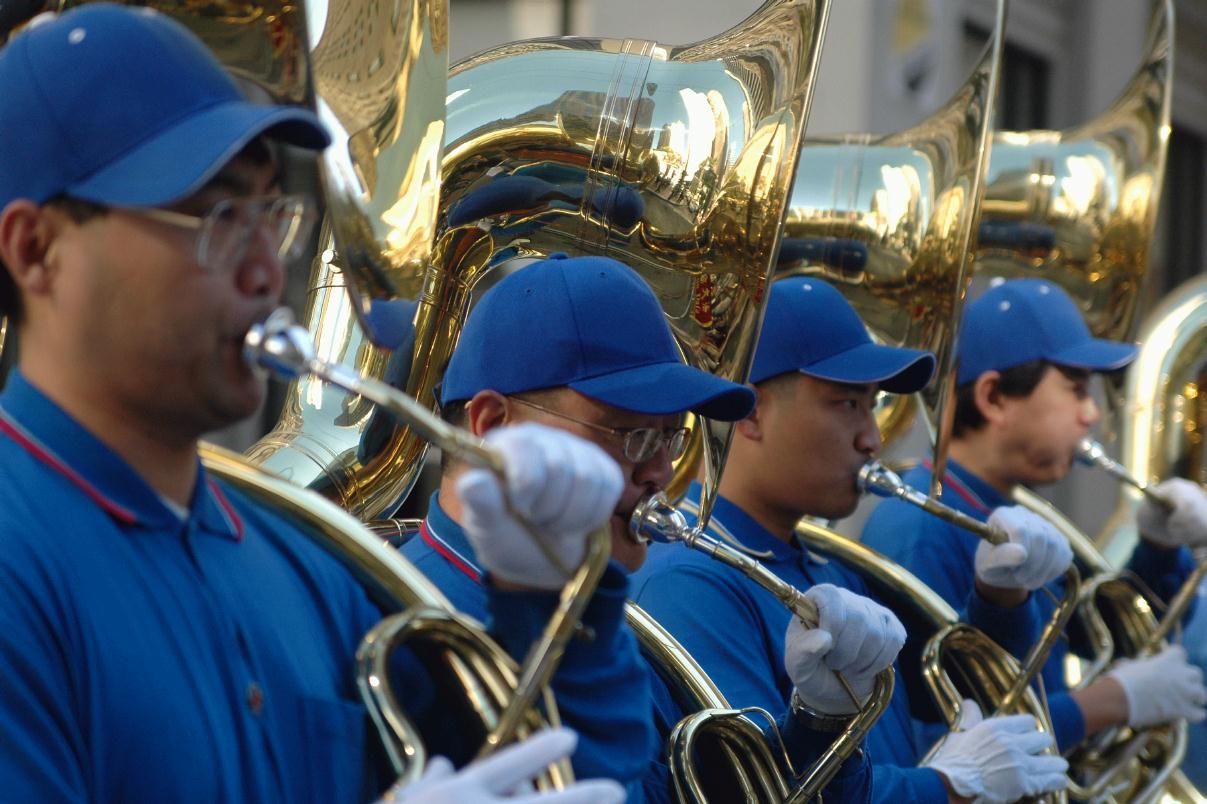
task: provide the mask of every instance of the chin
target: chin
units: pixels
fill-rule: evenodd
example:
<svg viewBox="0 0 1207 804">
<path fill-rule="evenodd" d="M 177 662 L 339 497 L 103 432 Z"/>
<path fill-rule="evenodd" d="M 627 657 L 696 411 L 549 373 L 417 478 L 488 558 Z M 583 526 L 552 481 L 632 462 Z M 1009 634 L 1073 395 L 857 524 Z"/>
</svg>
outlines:
<svg viewBox="0 0 1207 804">
<path fill-rule="evenodd" d="M 643 566 L 648 552 L 648 545 L 635 542 L 628 532 L 627 521 L 618 516 L 614 515 L 611 520 L 611 530 L 612 558 L 620 564 L 629 573 L 635 572 Z"/>
</svg>

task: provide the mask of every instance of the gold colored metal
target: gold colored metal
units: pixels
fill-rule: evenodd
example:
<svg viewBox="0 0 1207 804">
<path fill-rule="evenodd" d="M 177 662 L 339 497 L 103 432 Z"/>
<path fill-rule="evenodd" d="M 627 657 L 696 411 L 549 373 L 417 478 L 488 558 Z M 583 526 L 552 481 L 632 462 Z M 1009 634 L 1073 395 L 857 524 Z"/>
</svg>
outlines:
<svg viewBox="0 0 1207 804">
<path fill-rule="evenodd" d="M 1019 485 L 1012 493 L 1015 501 L 1040 514 L 1063 533 L 1073 549 L 1076 559 L 1092 576 L 1082 586 L 1078 614 L 1093 651 L 1076 684 L 1079 689 L 1095 681 L 1117 657 L 1140 655 L 1155 648 L 1177 619 L 1165 616 L 1159 624 L 1154 615 L 1155 596 L 1133 573 L 1114 570 L 1089 538 L 1055 507 L 1035 493 Z M 1161 800 L 1193 801 L 1178 791 L 1194 788 L 1175 773 L 1186 750 L 1187 736 L 1185 722 L 1142 730 L 1112 729 L 1070 754 L 1070 795 L 1077 798 L 1120 802 Z M 1178 607 L 1184 607 L 1188 600 L 1179 600 Z"/>
<path fill-rule="evenodd" d="M 630 530 L 638 540 L 672 543 L 679 542 L 737 570 L 766 590 L 809 628 L 817 627 L 819 616 L 816 607 L 800 590 L 785 582 L 757 561 L 709 536 L 700 525 L 690 526 L 683 514 L 670 503 L 662 492 L 657 492 L 642 499 L 630 518 Z M 798 780 L 787 801 L 808 801 L 817 796 L 841 766 L 859 746 L 869 730 L 888 705 L 894 685 L 893 670 L 889 667 L 879 673 L 868 701 L 862 701 L 839 672 L 835 674 L 857 711 L 841 734 Z M 692 714 L 679 724 L 671 737 L 674 778 L 677 788 L 697 786 L 701 770 L 693 765 L 700 760 L 695 745 L 701 731 L 726 731 L 735 715 L 734 711 L 704 710 Z M 774 718 L 760 708 L 740 709 L 742 715 L 756 714 L 774 723 Z M 792 767 L 785 754 L 782 760 L 786 768 Z M 764 793 L 772 786 L 765 780 Z M 754 794 L 753 788 L 743 793 Z"/>
<path fill-rule="evenodd" d="M 777 275 L 817 275 L 835 285 L 858 312 L 876 339 L 884 343 L 932 351 L 938 357 L 937 381 L 951 377 L 955 334 L 971 269 L 970 244 L 983 191 L 1004 40 L 1005 0 L 998 0 L 994 31 L 987 49 L 967 81 L 940 110 L 917 126 L 886 136 L 850 135 L 843 137 L 807 140 L 802 149 L 778 260 Z M 900 436 L 913 425 L 915 401 L 907 395 L 881 398 L 877 418 L 886 444 Z M 935 432 L 947 433 L 952 389 L 949 382 L 935 381 L 920 394 Z M 947 437 L 937 438 L 934 459 L 938 478 L 945 462 Z"/>
<path fill-rule="evenodd" d="M 1207 465 L 1204 461 L 1204 433 L 1207 429 L 1207 391 L 1207 359 L 1207 277 L 1195 277 L 1170 293 L 1149 316 L 1139 334 L 1140 350 L 1126 377 L 1123 411 L 1119 421 L 1120 464 L 1141 483 L 1148 484 L 1179 475 L 1201 483 L 1207 481 Z M 1134 548 L 1139 536 L 1134 525 L 1139 498 L 1127 490 L 1121 494 L 1111 518 L 1094 541 L 1115 565 L 1121 565 Z"/>
<path fill-rule="evenodd" d="M 514 258 L 529 258 L 559 252 L 613 256 L 632 267 L 652 285 L 689 362 L 740 383 L 747 375 L 807 114 L 828 10 L 828 0 L 771 0 L 734 28 L 708 40 L 681 47 L 634 39 L 557 38 L 519 42 L 492 49 L 453 66 L 449 76 L 439 235 L 448 241 L 431 275 L 472 273 Z M 730 435 L 729 426 L 705 421 L 706 508 L 710 506 Z M 464 314 L 468 281 L 452 292 L 431 294 L 442 304 L 440 320 L 455 321 Z M 480 249 L 468 248 L 464 239 L 491 241 Z"/>
<path fill-rule="evenodd" d="M 784 766 L 785 759 L 776 755 L 752 717 L 766 715 L 760 710 L 733 710 L 711 680 L 681 645 L 638 605 L 629 602 L 626 606 L 626 620 L 637 636 L 642 653 L 666 683 L 679 710 L 690 714 L 673 730 L 668 748 L 668 759 L 678 801 L 700 803 L 711 801 L 781 802 L 790 794 L 788 780 L 792 777 Z"/>
<path fill-rule="evenodd" d="M 994 137 L 987 187 L 979 224 L 974 282 L 993 278 L 1042 277 L 1061 285 L 1079 304 L 1094 335 L 1124 341 L 1131 333 L 1146 271 L 1162 185 L 1170 128 L 1173 70 L 1173 0 L 1160 0 L 1154 4 L 1146 58 L 1115 104 L 1099 118 L 1065 131 L 998 132 Z"/>
<path fill-rule="evenodd" d="M 201 455 L 207 470 L 284 515 L 348 568 L 374 602 L 386 612 L 397 611 L 371 631 L 358 651 L 358 685 L 396 773 L 406 782 L 418 779 L 430 750 L 441 751 L 440 745 L 427 745 L 391 689 L 384 662 L 404 636 L 409 647 L 424 655 L 435 679 L 455 679 L 483 735 L 497 723 L 517 684 L 516 663 L 469 618 L 454 613 L 447 599 L 400 553 L 369 533 L 358 521 L 325 499 L 276 478 L 247 463 L 244 458 L 212 445 L 202 444 Z M 573 779 L 568 760 L 551 767 L 538 781 L 542 789 L 562 786 Z M 529 708 L 519 734 L 528 734 L 545 723 Z M 546 690 L 541 703 L 549 723 L 557 723 L 556 703 Z M 398 625 L 405 626 L 406 633 L 382 633 Z"/>
<path fill-rule="evenodd" d="M 307 6 L 308 45 L 316 110 L 335 138 L 319 164 L 328 208 L 303 319 L 325 362 L 349 365 L 356 373 L 382 379 L 430 405 L 433 380 L 426 341 L 435 325 L 426 317 L 422 302 L 434 248 L 448 60 L 447 0 L 406 0 L 398 4 L 318 3 Z M 319 490 L 362 519 L 390 513 L 412 488 L 425 450 L 417 436 L 405 442 L 389 437 L 395 426 L 377 421 L 385 435 L 375 433 L 374 406 L 314 379 L 302 378 L 291 384 L 282 416 L 276 428 L 248 451 L 252 460 L 300 485 Z"/>
<path fill-rule="evenodd" d="M 891 608 L 902 621 L 911 637 L 898 661 L 907 684 L 913 682 L 911 667 L 921 667 L 919 682 L 927 688 L 938 714 L 953 729 L 959 721 L 962 699 L 971 698 L 986 712 L 1030 714 L 1035 718 L 1039 729 L 1050 734 L 1054 731 L 1046 705 L 1029 685 L 1007 708 L 1002 706 L 1023 671 L 1015 658 L 973 626 L 959 622 L 957 613 L 937 594 L 906 569 L 868 547 L 809 520 L 802 520 L 796 527 L 796 537 L 809 549 L 839 561 L 862 577 L 876 598 Z M 1065 791 L 1043 795 L 1040 800 L 1055 803 L 1068 801 Z M 921 645 L 920 655 L 913 654 L 911 645 Z M 1047 752 L 1057 754 L 1054 744 Z"/>
<path fill-rule="evenodd" d="M 1008 543 L 1009 535 L 1000 529 L 969 516 L 909 486 L 893 471 L 873 459 L 861 468 L 857 482 L 860 491 L 888 498 L 895 498 L 916 506 L 930 514 L 970 532 L 993 545 Z M 1052 650 L 1061 637 L 1078 604 L 1081 585 L 1080 571 L 1071 563 L 1064 576 L 1065 592 L 1035 643 L 1023 661 L 1020 672 L 1006 691 L 998 705 L 1000 712 L 1010 712 L 1042 670 Z"/>
</svg>

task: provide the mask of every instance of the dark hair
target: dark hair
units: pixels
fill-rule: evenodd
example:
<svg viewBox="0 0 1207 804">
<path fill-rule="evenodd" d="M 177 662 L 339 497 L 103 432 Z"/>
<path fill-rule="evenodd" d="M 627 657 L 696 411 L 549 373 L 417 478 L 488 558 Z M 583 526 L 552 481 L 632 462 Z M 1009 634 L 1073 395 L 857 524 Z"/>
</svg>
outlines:
<svg viewBox="0 0 1207 804">
<path fill-rule="evenodd" d="M 1038 359 L 999 371 L 998 390 L 1004 396 L 1014 398 L 1026 397 L 1032 393 L 1046 374 L 1049 367 L 1056 369 L 1072 380 L 1082 379 L 1090 374 L 1088 370 L 1058 365 L 1043 359 Z M 981 428 L 986 424 L 986 420 L 976 405 L 974 394 L 976 379 L 957 387 L 952 434 L 956 437 Z"/>
<path fill-rule="evenodd" d="M 88 220 L 105 214 L 108 210 L 105 206 L 63 195 L 58 195 L 45 202 L 43 206 L 52 207 L 61 211 L 76 223 L 83 223 Z M 9 316 L 11 325 L 19 323 L 22 314 L 19 292 L 7 266 L 0 259 L 0 315 Z"/>
<path fill-rule="evenodd" d="M 467 400 L 453 400 L 440 406 L 439 413 L 441 419 L 449 425 L 460 428 L 466 428 L 468 421 Z M 455 457 L 446 452 L 441 451 L 440 467 L 441 473 L 447 473 L 456 461 Z"/>
</svg>

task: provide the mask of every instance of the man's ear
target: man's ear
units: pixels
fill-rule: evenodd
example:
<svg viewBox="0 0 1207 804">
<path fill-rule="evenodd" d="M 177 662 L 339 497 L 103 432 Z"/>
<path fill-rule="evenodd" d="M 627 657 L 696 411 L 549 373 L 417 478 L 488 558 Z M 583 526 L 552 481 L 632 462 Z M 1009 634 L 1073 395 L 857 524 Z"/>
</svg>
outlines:
<svg viewBox="0 0 1207 804">
<path fill-rule="evenodd" d="M 736 432 L 744 438 L 751 441 L 762 441 L 764 434 L 762 425 L 763 417 L 773 395 L 765 389 L 755 385 L 750 385 L 756 395 L 756 405 L 749 415 L 735 425 Z"/>
<path fill-rule="evenodd" d="M 474 395 L 467 405 L 467 428 L 475 435 L 480 437 L 496 427 L 509 423 L 509 407 L 506 397 L 492 390 L 483 390 Z"/>
<path fill-rule="evenodd" d="M 974 381 L 973 392 L 973 400 L 977 409 L 985 420 L 992 424 L 1000 423 L 1004 415 L 1003 401 L 1004 397 L 1000 389 L 1001 374 L 996 371 L 988 371 L 983 373 Z"/>
<path fill-rule="evenodd" d="M 19 199 L 7 205 L 0 213 L 0 260 L 7 269 L 20 295 L 36 294 L 45 290 L 50 278 L 48 259 L 59 223 L 46 209 L 24 199 Z"/>
</svg>

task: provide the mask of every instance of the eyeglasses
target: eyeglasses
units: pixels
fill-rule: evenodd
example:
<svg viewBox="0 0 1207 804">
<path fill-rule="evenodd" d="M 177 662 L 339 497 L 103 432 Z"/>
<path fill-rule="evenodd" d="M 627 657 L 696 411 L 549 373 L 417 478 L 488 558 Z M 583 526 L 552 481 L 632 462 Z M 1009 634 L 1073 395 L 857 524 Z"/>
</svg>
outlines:
<svg viewBox="0 0 1207 804">
<path fill-rule="evenodd" d="M 653 457 L 661 447 L 665 444 L 670 461 L 675 461 L 682 457 L 686 449 L 689 429 L 685 427 L 663 429 L 650 427 L 632 428 L 613 428 L 575 418 L 521 398 L 512 396 L 508 398 L 517 403 L 559 418 L 579 424 L 590 429 L 606 433 L 622 442 L 624 456 L 634 463 L 642 463 Z"/>
<path fill-rule="evenodd" d="M 170 225 L 195 230 L 195 254 L 198 264 L 209 270 L 228 269 L 238 265 L 244 258 L 254 236 L 263 230 L 270 239 L 269 243 L 280 260 L 285 261 L 296 256 L 299 249 L 306 243 L 317 216 L 304 197 L 295 195 L 225 199 L 217 203 L 202 217 L 169 210 L 150 208 L 125 210 L 143 217 Z"/>
</svg>

